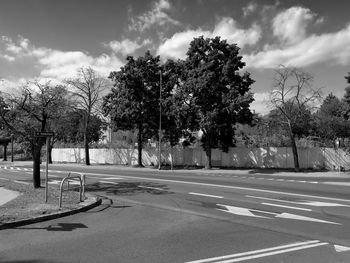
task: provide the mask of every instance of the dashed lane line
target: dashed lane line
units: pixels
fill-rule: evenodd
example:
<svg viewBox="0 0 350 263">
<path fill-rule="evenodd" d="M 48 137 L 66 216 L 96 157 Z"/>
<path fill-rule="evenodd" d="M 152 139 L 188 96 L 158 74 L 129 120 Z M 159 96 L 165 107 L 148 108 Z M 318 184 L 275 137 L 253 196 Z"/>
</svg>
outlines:
<svg viewBox="0 0 350 263">
<path fill-rule="evenodd" d="M 202 196 L 215 198 L 219 198 L 220 199 L 225 197 L 222 196 L 211 195 L 199 193 L 193 192 L 189 192 L 189 194 L 193 195 Z"/>
</svg>

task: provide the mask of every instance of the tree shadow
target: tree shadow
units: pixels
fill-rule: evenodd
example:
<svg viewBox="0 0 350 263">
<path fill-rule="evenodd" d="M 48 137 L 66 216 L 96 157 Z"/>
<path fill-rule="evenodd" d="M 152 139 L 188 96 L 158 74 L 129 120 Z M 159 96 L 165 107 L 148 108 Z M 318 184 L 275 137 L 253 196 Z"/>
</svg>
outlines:
<svg viewBox="0 0 350 263">
<path fill-rule="evenodd" d="M 16 229 L 25 230 L 32 230 L 41 229 L 49 231 L 72 231 L 76 229 L 83 228 L 88 228 L 87 226 L 81 223 L 59 223 L 56 225 L 50 225 L 47 227 L 16 227 Z"/>
<path fill-rule="evenodd" d="M 154 183 L 150 182 L 121 182 L 116 184 L 112 184 L 100 182 L 95 183 L 91 184 L 85 186 L 85 191 L 90 192 L 99 192 L 103 191 L 107 194 L 114 195 L 133 195 L 141 193 L 146 193 L 156 195 L 168 194 L 172 194 L 167 186 L 168 185 Z"/>
</svg>

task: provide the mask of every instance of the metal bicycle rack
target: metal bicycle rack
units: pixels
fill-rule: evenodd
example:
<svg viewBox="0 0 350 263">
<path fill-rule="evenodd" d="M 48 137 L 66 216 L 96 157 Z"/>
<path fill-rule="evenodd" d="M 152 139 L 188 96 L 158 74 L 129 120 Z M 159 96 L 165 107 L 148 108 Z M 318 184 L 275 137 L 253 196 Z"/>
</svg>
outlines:
<svg viewBox="0 0 350 263">
<path fill-rule="evenodd" d="M 60 189 L 59 204 L 59 208 L 63 207 L 62 206 L 62 192 L 64 191 L 63 187 L 65 182 L 67 182 L 67 187 L 66 191 L 69 190 L 69 181 L 72 180 L 76 181 L 77 178 L 79 181 L 80 187 L 79 185 L 80 202 L 82 202 L 85 198 L 85 175 L 80 173 L 76 173 L 80 175 L 72 176 L 71 177 L 71 172 L 69 172 L 68 176 L 64 177 L 61 182 L 60 185 Z"/>
</svg>

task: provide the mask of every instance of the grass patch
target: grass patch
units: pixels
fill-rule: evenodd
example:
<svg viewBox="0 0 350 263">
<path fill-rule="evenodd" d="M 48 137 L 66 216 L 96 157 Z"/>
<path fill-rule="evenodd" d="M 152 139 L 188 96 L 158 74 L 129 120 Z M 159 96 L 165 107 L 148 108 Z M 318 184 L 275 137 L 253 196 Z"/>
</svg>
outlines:
<svg viewBox="0 0 350 263">
<path fill-rule="evenodd" d="M 4 180 L 0 180 L 0 187 L 19 192 L 20 194 L 18 197 L 0 206 L 0 224 L 7 223 L 19 220 L 34 218 L 35 217 L 50 214 L 63 211 L 62 212 L 74 209 L 79 208 L 79 191 L 72 190 L 63 192 L 62 207 L 63 208 L 59 209 L 59 187 L 56 185 L 49 185 L 48 192 L 48 202 L 45 203 L 45 187 L 35 188 L 30 184 Z M 45 185 L 43 181 L 41 185 Z"/>
</svg>

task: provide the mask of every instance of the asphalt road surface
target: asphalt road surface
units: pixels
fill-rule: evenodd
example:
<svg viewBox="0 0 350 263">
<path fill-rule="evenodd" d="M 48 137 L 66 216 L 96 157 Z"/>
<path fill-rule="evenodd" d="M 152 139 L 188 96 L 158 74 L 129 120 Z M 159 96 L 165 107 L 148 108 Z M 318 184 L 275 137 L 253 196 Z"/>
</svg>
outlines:
<svg viewBox="0 0 350 263">
<path fill-rule="evenodd" d="M 60 166 L 52 165 L 50 169 L 50 186 L 55 187 L 69 170 L 86 174 L 87 191 L 103 198 L 102 205 L 90 211 L 63 218 L 16 228 L 0 231 L 0 262 L 199 262 L 325 262 L 329 263 L 342 262 L 350 262 L 350 178 L 325 178 L 268 175 L 258 174 L 238 174 L 233 171 L 215 173 L 199 171 L 162 171 L 146 169 L 130 169 L 103 167 L 95 168 Z M 23 168 L 19 170 L 0 170 L 0 177 L 11 177 L 23 181 L 31 182 L 31 171 Z"/>
</svg>

